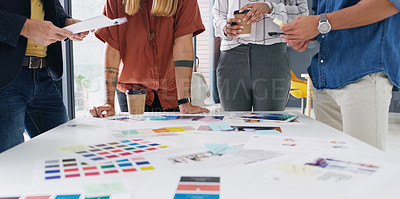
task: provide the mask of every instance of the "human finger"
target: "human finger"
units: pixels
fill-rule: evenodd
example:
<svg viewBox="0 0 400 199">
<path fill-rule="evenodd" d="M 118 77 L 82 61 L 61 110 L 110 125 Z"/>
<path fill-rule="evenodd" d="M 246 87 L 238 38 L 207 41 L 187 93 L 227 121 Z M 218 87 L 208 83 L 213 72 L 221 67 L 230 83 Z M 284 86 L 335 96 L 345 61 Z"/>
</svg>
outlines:
<svg viewBox="0 0 400 199">
<path fill-rule="evenodd" d="M 241 13 L 247 9 L 251 8 L 254 6 L 251 4 L 246 4 L 246 5 L 239 9 L 239 13 Z"/>
<path fill-rule="evenodd" d="M 280 27 L 280 30 L 284 32 L 285 34 L 289 34 L 291 33 L 290 30 L 291 32 L 294 28 L 294 23 L 292 22 L 288 23 L 284 24 L 286 25 Z"/>
<path fill-rule="evenodd" d="M 96 112 L 96 107 L 93 107 L 93 108 L 89 110 L 89 111 L 93 117 L 98 117 L 97 110 Z"/>
<path fill-rule="evenodd" d="M 112 107 L 104 106 L 100 106 L 99 108 L 98 106 L 96 111 L 100 118 L 101 117 L 107 117 L 114 114 L 112 114 L 114 110 Z"/>
<path fill-rule="evenodd" d="M 227 24 L 231 25 L 233 23 L 239 23 L 243 21 L 241 19 L 231 18 L 227 21 Z"/>
<path fill-rule="evenodd" d="M 241 19 L 245 22 L 253 16 L 256 10 L 252 8 L 253 9 L 250 9 L 248 13 Z"/>
<path fill-rule="evenodd" d="M 64 37 L 70 37 L 74 34 L 73 33 L 67 30 L 60 28 L 54 26 L 53 31 L 55 33 Z"/>
<path fill-rule="evenodd" d="M 263 15 L 261 11 L 257 10 L 253 16 L 248 20 L 247 24 L 254 23 L 258 21 L 262 18 Z"/>
<path fill-rule="evenodd" d="M 308 45 L 308 41 L 303 41 L 305 42 L 301 42 L 294 46 L 293 45 L 293 49 L 299 52 L 303 52 L 305 49 L 306 51 L 306 49 Z"/>
</svg>

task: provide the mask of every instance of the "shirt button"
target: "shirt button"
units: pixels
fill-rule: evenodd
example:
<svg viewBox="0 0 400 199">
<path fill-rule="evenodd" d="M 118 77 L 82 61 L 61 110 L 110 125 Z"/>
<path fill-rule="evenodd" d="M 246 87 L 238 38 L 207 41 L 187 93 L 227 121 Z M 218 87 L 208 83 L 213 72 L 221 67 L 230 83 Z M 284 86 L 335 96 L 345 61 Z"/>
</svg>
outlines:
<svg viewBox="0 0 400 199">
<path fill-rule="evenodd" d="M 322 35 L 322 39 L 323 38 L 326 36 Z"/>
<path fill-rule="evenodd" d="M 324 63 L 324 60 L 322 60 L 319 62 Z"/>
</svg>

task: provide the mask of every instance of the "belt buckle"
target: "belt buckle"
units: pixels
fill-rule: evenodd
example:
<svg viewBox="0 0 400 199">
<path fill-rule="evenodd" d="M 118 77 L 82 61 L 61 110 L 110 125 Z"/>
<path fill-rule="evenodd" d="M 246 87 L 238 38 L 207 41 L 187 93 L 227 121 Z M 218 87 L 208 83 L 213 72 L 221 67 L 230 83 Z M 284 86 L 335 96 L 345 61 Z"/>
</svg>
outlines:
<svg viewBox="0 0 400 199">
<path fill-rule="evenodd" d="M 42 68 L 43 64 L 43 60 L 39 58 L 35 57 L 29 57 L 29 69 L 38 69 Z M 39 64 L 36 62 L 40 62 Z"/>
</svg>

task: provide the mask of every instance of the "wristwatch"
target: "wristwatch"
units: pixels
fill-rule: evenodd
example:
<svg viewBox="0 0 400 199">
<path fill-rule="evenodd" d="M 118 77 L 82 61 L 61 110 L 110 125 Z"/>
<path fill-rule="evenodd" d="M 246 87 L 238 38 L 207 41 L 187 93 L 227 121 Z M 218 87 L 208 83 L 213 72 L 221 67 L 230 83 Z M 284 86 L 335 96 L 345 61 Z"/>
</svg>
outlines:
<svg viewBox="0 0 400 199">
<path fill-rule="evenodd" d="M 191 98 L 184 98 L 177 100 L 177 102 L 178 105 L 184 104 L 190 102 L 191 102 Z"/>
<path fill-rule="evenodd" d="M 322 14 L 320 14 L 320 19 L 318 27 L 318 29 L 321 34 L 325 34 L 329 32 L 330 32 L 331 28 L 331 24 L 329 22 L 326 17 L 326 14 L 324 13 Z"/>
</svg>

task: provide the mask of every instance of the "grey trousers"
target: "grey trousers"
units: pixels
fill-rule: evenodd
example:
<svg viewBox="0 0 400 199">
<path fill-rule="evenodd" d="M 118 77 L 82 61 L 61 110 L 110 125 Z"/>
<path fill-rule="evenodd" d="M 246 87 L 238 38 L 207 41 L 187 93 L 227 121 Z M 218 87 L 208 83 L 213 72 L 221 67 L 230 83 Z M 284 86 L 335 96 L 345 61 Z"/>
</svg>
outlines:
<svg viewBox="0 0 400 199">
<path fill-rule="evenodd" d="M 287 49 L 285 42 L 272 45 L 264 45 L 244 44 L 226 51 L 222 51 L 220 57 L 217 69 L 217 83 L 222 109 L 225 111 L 283 111 L 286 105 L 290 88 L 290 68 L 288 64 Z"/>
</svg>

